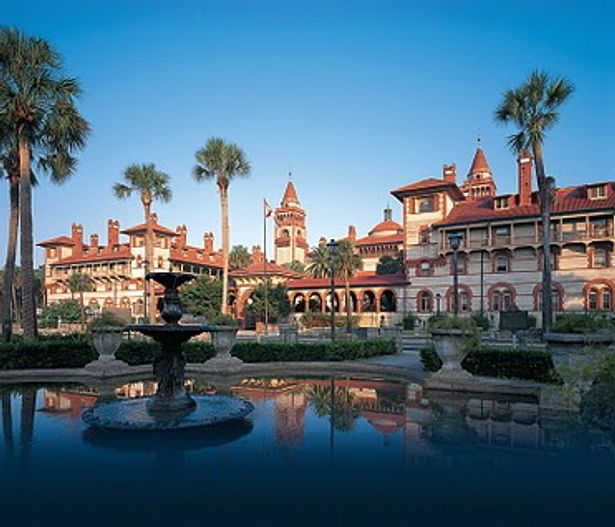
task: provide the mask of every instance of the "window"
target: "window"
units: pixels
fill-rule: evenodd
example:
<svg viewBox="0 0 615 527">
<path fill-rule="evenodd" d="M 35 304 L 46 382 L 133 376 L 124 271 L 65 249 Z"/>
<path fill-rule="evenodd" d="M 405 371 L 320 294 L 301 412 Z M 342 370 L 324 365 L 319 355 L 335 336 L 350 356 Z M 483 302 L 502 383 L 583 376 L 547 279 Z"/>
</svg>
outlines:
<svg viewBox="0 0 615 527">
<path fill-rule="evenodd" d="M 509 311 L 513 309 L 514 305 L 513 298 L 513 294 L 511 290 L 505 287 L 491 291 L 489 299 L 492 311 Z"/>
<path fill-rule="evenodd" d="M 612 302 L 611 293 L 610 289 L 606 288 L 602 290 L 602 309 L 605 310 L 611 310 L 612 308 Z"/>
<path fill-rule="evenodd" d="M 590 200 L 598 199 L 602 199 L 606 197 L 606 184 L 601 184 L 599 185 L 595 185 L 588 188 L 588 196 Z"/>
<path fill-rule="evenodd" d="M 552 306 L 554 311 L 562 311 L 563 307 L 563 300 L 559 289 L 552 287 Z M 535 292 L 535 304 L 537 312 L 542 310 L 542 288 L 537 288 Z"/>
<path fill-rule="evenodd" d="M 608 251 L 604 248 L 598 247 L 593 250 L 592 267 L 595 268 L 604 268 L 608 267 Z"/>
<path fill-rule="evenodd" d="M 509 270 L 509 257 L 506 255 L 501 254 L 496 256 L 495 260 L 494 271 L 497 272 L 508 272 Z"/>
<path fill-rule="evenodd" d="M 591 288 L 587 293 L 586 302 L 587 309 L 590 311 L 600 311 L 598 310 L 610 311 L 613 309 L 612 296 L 612 289 L 607 285 L 600 285 Z"/>
<path fill-rule="evenodd" d="M 418 264 L 417 272 L 418 276 L 431 276 L 431 265 L 429 261 L 423 261 Z"/>
<path fill-rule="evenodd" d="M 509 197 L 507 196 L 502 196 L 504 197 L 499 197 L 495 198 L 494 203 L 494 208 L 499 210 L 500 209 L 505 209 L 509 208 Z"/>
<path fill-rule="evenodd" d="M 419 243 L 422 245 L 426 245 L 430 243 L 430 229 L 427 227 L 422 227 L 419 232 Z"/>
<path fill-rule="evenodd" d="M 467 264 L 466 255 L 457 253 L 457 274 L 466 274 L 467 270 Z M 450 267 L 451 273 L 454 273 L 454 265 L 455 259 L 454 255 L 450 255 Z"/>
<path fill-rule="evenodd" d="M 506 238 L 510 237 L 510 227 L 508 226 L 502 226 L 495 228 L 495 236 L 498 238 Z"/>
<path fill-rule="evenodd" d="M 431 212 L 435 210 L 434 205 L 434 197 L 432 196 L 427 197 L 417 198 L 417 212 L 420 213 Z"/>
<path fill-rule="evenodd" d="M 418 296 L 418 310 L 421 312 L 431 312 L 433 308 L 432 307 L 433 302 L 432 301 L 432 294 L 428 291 L 421 291 Z"/>
</svg>

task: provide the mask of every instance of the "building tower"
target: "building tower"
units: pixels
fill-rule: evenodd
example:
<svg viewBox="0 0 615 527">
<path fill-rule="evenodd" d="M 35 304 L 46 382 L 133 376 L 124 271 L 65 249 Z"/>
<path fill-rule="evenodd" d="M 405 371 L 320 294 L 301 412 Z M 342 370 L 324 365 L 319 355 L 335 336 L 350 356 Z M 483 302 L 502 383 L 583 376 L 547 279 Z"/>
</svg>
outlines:
<svg viewBox="0 0 615 527">
<path fill-rule="evenodd" d="M 461 184 L 460 188 L 467 200 L 474 200 L 486 197 L 492 197 L 496 195 L 496 185 L 490 168 L 488 164 L 484 153 L 479 143 L 470 170 L 465 181 Z"/>
<path fill-rule="evenodd" d="M 274 233 L 275 259 L 276 263 L 281 265 L 295 261 L 305 263 L 306 257 L 309 247 L 307 241 L 307 236 L 305 224 L 306 214 L 301 207 L 293 182 L 289 180 L 279 207 L 275 209 L 275 229 Z"/>
</svg>

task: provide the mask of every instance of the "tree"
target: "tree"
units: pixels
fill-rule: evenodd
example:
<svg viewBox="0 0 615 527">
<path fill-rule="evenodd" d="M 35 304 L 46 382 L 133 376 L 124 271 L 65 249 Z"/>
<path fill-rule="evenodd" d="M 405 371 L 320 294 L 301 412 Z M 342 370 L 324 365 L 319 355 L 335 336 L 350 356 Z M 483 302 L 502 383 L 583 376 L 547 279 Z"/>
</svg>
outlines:
<svg viewBox="0 0 615 527">
<path fill-rule="evenodd" d="M 64 300 L 57 303 L 49 305 L 43 309 L 41 324 L 44 327 L 57 327 L 60 320 L 66 323 L 79 323 L 82 319 L 82 310 L 80 304 L 75 300 Z"/>
<path fill-rule="evenodd" d="M 297 260 L 294 260 L 294 261 L 283 264 L 284 267 L 288 268 L 288 269 L 301 274 L 305 273 L 305 265 L 301 262 Z"/>
<path fill-rule="evenodd" d="M 546 131 L 552 128 L 559 120 L 558 108 L 570 97 L 574 90 L 573 85 L 564 77 L 550 78 L 548 73 L 533 71 L 522 86 L 506 91 L 502 100 L 495 112 L 496 121 L 507 124 L 512 123 L 518 128 L 518 132 L 508 137 L 508 146 L 519 155 L 529 149 L 533 154 L 540 204 L 542 231 L 543 267 L 542 308 L 543 332 L 549 332 L 553 320 L 552 300 L 551 257 L 550 242 L 550 213 L 553 200 L 554 180 L 546 175 L 544 163 L 543 146 Z"/>
<path fill-rule="evenodd" d="M 85 316 L 84 293 L 87 292 L 92 291 L 93 285 L 89 276 L 83 273 L 73 273 L 68 279 L 67 284 L 72 296 L 76 293 L 79 293 L 80 299 L 81 319 L 82 325 L 85 325 Z"/>
<path fill-rule="evenodd" d="M 63 75 L 61 57 L 45 40 L 27 35 L 16 29 L 4 28 L 0 30 L 0 121 L 6 137 L 16 142 L 19 161 L 19 207 L 21 264 L 23 275 L 22 299 L 24 335 L 36 336 L 36 319 L 34 289 L 32 200 L 32 179 L 31 164 L 33 151 L 37 153 L 39 169 L 49 173 L 52 182 L 62 183 L 76 170 L 75 152 L 83 148 L 89 131 L 89 125 L 76 109 L 76 100 L 81 93 L 77 80 Z"/>
<path fill-rule="evenodd" d="M 234 245 L 229 254 L 229 269 L 234 270 L 239 269 L 245 267 L 250 264 L 251 260 L 250 252 L 245 246 L 241 245 Z"/>
<path fill-rule="evenodd" d="M 358 270 L 362 270 L 362 261 L 359 255 L 355 253 L 354 244 L 350 241 L 344 240 L 339 242 L 334 268 L 336 277 L 343 281 L 345 285 L 346 322 L 347 332 L 351 332 L 352 323 L 351 319 L 352 305 L 350 294 L 350 287 L 349 282 Z"/>
<path fill-rule="evenodd" d="M 151 207 L 153 200 L 159 200 L 165 202 L 171 201 L 172 193 L 169 187 L 169 175 L 157 170 L 154 163 L 147 164 L 133 164 L 127 167 L 123 174 L 125 183 L 116 183 L 113 188 L 114 195 L 121 200 L 131 196 L 133 192 L 139 194 L 143 208 L 145 228 L 146 228 L 145 249 L 146 273 L 148 268 L 153 268 L 154 252 L 154 234 Z M 153 324 L 156 320 L 156 299 L 152 285 L 149 294 L 149 321 Z"/>
<path fill-rule="evenodd" d="M 377 265 L 376 272 L 379 275 L 400 274 L 404 272 L 403 258 L 403 254 L 400 252 L 397 256 L 393 257 L 389 256 L 385 256 L 381 257 Z"/>
<path fill-rule="evenodd" d="M 323 278 L 330 277 L 331 272 L 330 269 L 331 267 L 329 259 L 329 252 L 325 244 L 317 246 L 313 249 L 309 256 L 310 262 L 305 271 L 313 278 Z"/>
<path fill-rule="evenodd" d="M 182 294 L 181 292 L 182 303 L 186 311 L 194 316 L 203 316 L 210 322 L 217 319 L 220 311 L 220 304 L 222 297 L 222 281 L 219 279 L 211 279 L 210 277 L 202 275 L 197 277 L 196 279 L 182 287 Z"/>
<path fill-rule="evenodd" d="M 228 191 L 231 181 L 237 177 L 247 177 L 251 169 L 250 165 L 243 150 L 234 143 L 226 143 L 222 138 L 210 138 L 205 145 L 195 153 L 197 163 L 193 168 L 193 175 L 196 181 L 214 180 L 217 186 L 220 197 L 223 269 L 223 286 L 221 304 L 221 313 L 226 315 L 227 309 L 229 258 L 229 240 L 230 236 L 229 219 Z"/>
<path fill-rule="evenodd" d="M 268 282 L 268 284 L 260 283 L 251 295 L 252 302 L 248 305 L 247 312 L 259 318 L 264 320 L 265 312 L 265 297 L 267 297 L 268 317 L 270 321 L 278 321 L 288 316 L 291 310 L 291 305 L 288 296 L 288 291 L 286 285 L 280 284 L 273 286 Z M 265 293 L 266 289 L 267 287 L 267 296 Z"/>
</svg>

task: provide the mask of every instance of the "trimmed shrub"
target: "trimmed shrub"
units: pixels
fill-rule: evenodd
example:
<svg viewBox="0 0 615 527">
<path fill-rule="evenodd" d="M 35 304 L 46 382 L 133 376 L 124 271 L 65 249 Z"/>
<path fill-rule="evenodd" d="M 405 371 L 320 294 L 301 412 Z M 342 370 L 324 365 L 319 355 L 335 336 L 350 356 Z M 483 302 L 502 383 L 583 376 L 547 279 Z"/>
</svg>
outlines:
<svg viewBox="0 0 615 527">
<path fill-rule="evenodd" d="M 502 349 L 486 348 L 473 346 L 462 364 L 465 369 L 473 374 L 490 377 L 513 378 L 543 382 L 560 382 L 555 370 L 549 352 L 530 350 Z M 442 364 L 432 344 L 421 349 L 420 354 L 421 361 L 426 370 L 434 372 L 439 370 Z"/>
<path fill-rule="evenodd" d="M 414 330 L 416 325 L 417 318 L 414 314 L 410 313 L 403 317 L 403 329 L 406 330 Z"/>
<path fill-rule="evenodd" d="M 568 313 L 558 315 L 551 329 L 553 332 L 564 333 L 584 334 L 606 332 L 613 330 L 613 322 L 611 318 L 606 316 L 594 314 Z"/>
<path fill-rule="evenodd" d="M 475 332 L 477 329 L 477 323 L 472 318 L 443 315 L 437 315 L 431 317 L 428 322 L 428 330 L 447 329 L 456 329 Z"/>
<path fill-rule="evenodd" d="M 97 355 L 83 336 L 74 337 L 58 337 L 33 340 L 15 340 L 8 343 L 0 344 L 0 369 L 4 370 L 21 369 L 75 368 L 79 368 L 96 359 Z"/>
<path fill-rule="evenodd" d="M 394 341 L 376 339 L 364 341 L 347 341 L 318 343 L 314 344 L 300 343 L 268 343 L 244 342 L 235 344 L 232 354 L 245 362 L 255 363 L 284 361 L 293 362 L 326 361 L 334 361 L 353 360 L 397 353 Z"/>
</svg>

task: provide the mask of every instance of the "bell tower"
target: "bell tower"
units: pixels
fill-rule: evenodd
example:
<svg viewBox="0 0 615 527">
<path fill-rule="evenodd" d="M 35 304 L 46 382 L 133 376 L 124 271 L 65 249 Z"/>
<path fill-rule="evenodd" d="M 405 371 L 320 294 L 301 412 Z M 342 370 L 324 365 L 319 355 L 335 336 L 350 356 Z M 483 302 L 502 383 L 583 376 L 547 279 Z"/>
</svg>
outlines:
<svg viewBox="0 0 615 527">
<path fill-rule="evenodd" d="M 305 263 L 306 257 L 309 247 L 307 241 L 307 236 L 305 224 L 306 214 L 299 201 L 296 190 L 292 181 L 288 181 L 287 185 L 279 207 L 275 209 L 275 228 L 274 232 L 275 260 L 277 264 L 281 265 L 295 261 Z"/>
</svg>

